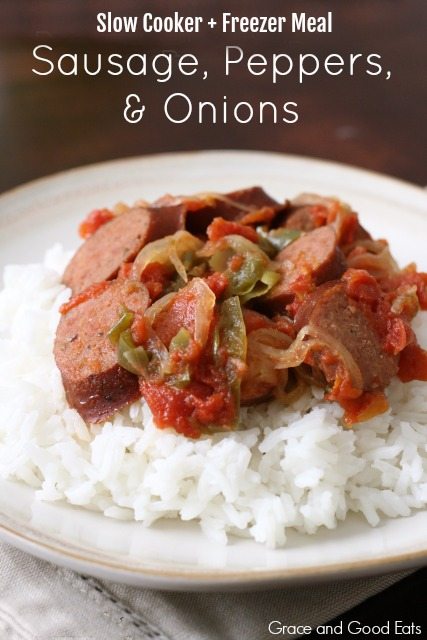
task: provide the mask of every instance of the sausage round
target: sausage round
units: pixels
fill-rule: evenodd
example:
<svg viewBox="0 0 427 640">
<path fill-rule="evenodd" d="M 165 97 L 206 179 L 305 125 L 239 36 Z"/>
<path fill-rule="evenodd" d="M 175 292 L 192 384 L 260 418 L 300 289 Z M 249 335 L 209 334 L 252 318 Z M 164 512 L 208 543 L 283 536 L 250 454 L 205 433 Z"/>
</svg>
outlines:
<svg viewBox="0 0 427 640">
<path fill-rule="evenodd" d="M 73 294 L 79 293 L 93 283 L 114 278 L 122 264 L 133 260 L 142 247 L 149 242 L 170 234 L 184 227 L 183 207 L 179 206 L 166 206 L 157 208 L 146 208 L 136 207 L 114 218 L 102 226 L 82 244 L 69 263 L 63 275 L 63 283 L 72 289 Z"/>
<path fill-rule="evenodd" d="M 343 282 L 325 284 L 308 297 L 296 314 L 295 321 L 298 330 L 306 325 L 320 330 L 325 334 L 331 336 L 336 343 L 341 344 L 349 352 L 360 371 L 363 383 L 363 391 L 383 390 L 389 384 L 392 377 L 397 374 L 398 364 L 398 358 L 384 351 L 379 336 L 359 305 L 346 294 L 346 287 Z M 333 368 L 323 371 L 328 382 L 333 382 Z"/>
<path fill-rule="evenodd" d="M 184 228 L 194 235 L 205 236 L 207 228 L 214 218 L 221 217 L 227 220 L 238 221 L 248 214 L 263 209 L 271 209 L 271 217 L 275 216 L 284 209 L 285 205 L 279 203 L 268 195 L 261 187 L 257 186 L 238 190 L 224 194 L 206 194 L 191 196 L 164 196 L 152 204 L 153 208 L 162 207 L 166 205 L 183 206 Z"/>
<path fill-rule="evenodd" d="M 344 255 L 338 246 L 335 231 L 331 226 L 324 226 L 316 229 L 302 236 L 283 249 L 277 256 L 275 260 L 282 277 L 278 283 L 264 299 L 265 303 L 278 311 L 283 311 L 286 304 L 290 303 L 294 299 L 297 287 L 306 284 L 308 292 L 313 285 L 319 285 L 326 281 L 340 278 L 346 267 Z"/>
<path fill-rule="evenodd" d="M 127 403 L 134 401 L 140 396 L 138 378 L 117 364 L 116 348 L 110 341 L 107 334 L 123 313 L 123 308 L 136 312 L 144 313 L 150 299 L 144 285 L 137 282 L 128 280 L 114 280 L 101 294 L 80 304 L 61 317 L 57 330 L 54 348 L 55 361 L 60 371 L 68 403 L 88 422 L 98 422 L 104 420 Z"/>
</svg>

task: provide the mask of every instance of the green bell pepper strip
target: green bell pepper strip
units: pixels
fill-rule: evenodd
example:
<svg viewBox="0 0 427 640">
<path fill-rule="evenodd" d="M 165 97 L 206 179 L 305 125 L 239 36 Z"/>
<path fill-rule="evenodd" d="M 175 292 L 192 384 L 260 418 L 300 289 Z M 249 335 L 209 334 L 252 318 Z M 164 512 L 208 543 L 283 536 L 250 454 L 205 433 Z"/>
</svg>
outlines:
<svg viewBox="0 0 427 640">
<path fill-rule="evenodd" d="M 300 230 L 283 228 L 267 231 L 264 227 L 260 226 L 256 230 L 260 238 L 259 244 L 261 248 L 270 258 L 274 258 L 277 254 L 279 252 L 294 241 L 300 237 L 302 232 Z"/>
<path fill-rule="evenodd" d="M 108 333 L 107 336 L 113 345 L 118 345 L 120 337 L 123 332 L 130 328 L 132 324 L 134 318 L 134 314 L 126 309 L 124 309 L 119 319 L 113 326 Z"/>
<path fill-rule="evenodd" d="M 245 363 L 246 359 L 247 345 L 246 330 L 239 298 L 238 296 L 234 296 L 222 302 L 218 327 L 220 350 L 226 352 L 227 358 L 225 367 L 227 379 L 229 384 L 235 407 L 235 420 L 232 426 L 237 427 L 239 420 L 241 378 L 238 371 L 237 364 L 237 360 Z"/>
</svg>

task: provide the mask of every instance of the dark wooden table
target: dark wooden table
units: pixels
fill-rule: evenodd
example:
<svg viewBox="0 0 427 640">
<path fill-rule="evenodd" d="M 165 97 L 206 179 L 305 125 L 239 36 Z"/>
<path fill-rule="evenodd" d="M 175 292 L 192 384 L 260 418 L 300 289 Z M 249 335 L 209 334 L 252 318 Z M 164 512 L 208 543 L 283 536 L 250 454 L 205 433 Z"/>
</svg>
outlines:
<svg viewBox="0 0 427 640">
<path fill-rule="evenodd" d="M 260 149 L 327 158 L 387 173 L 423 185 L 427 184 L 427 171 L 425 162 L 427 85 L 425 78 L 427 7 L 425 0 L 359 0 L 355 2 L 304 0 L 278 4 L 273 0 L 239 2 L 210 0 L 200 3 L 188 0 L 180 3 L 146 1 L 143 6 L 132 0 L 103 2 L 80 0 L 2 0 L 0 4 L 0 191 L 34 178 L 74 166 L 119 157 L 165 151 L 220 148 Z M 177 9 L 190 14 L 219 15 L 223 10 L 246 15 L 275 15 L 303 9 L 309 14 L 320 15 L 333 8 L 333 32 L 329 34 L 222 34 L 208 30 L 198 35 L 101 35 L 96 33 L 96 11 L 109 9 L 119 15 L 140 15 L 156 6 L 156 13 L 166 15 Z M 88 53 L 92 62 L 97 53 L 159 52 L 165 49 L 196 54 L 209 72 L 208 80 L 176 78 L 165 84 L 156 83 L 154 78 L 111 77 L 104 73 L 93 78 L 82 75 L 66 78 L 56 73 L 40 78 L 30 71 L 34 65 L 32 50 L 38 44 L 50 44 L 57 58 L 61 52 Z M 253 78 L 243 72 L 224 79 L 224 48 L 226 44 L 239 45 L 248 53 L 284 52 L 295 57 L 301 52 L 314 52 L 322 59 L 329 53 L 339 53 L 346 57 L 352 52 L 381 54 L 385 66 L 393 71 L 389 81 L 362 74 L 363 64 L 353 76 L 328 77 L 324 72 L 299 84 L 293 77 L 273 85 L 268 74 Z M 279 103 L 291 99 L 299 103 L 300 119 L 296 125 L 253 124 L 199 125 L 193 122 L 178 125 L 167 122 L 162 111 L 165 97 L 175 91 L 184 91 L 194 98 L 220 101 L 225 94 L 231 104 L 240 100 L 271 100 Z M 122 117 L 124 97 L 133 91 L 142 93 L 151 110 L 141 125 L 126 124 Z"/>
<path fill-rule="evenodd" d="M 426 0 L 359 0 L 355 2 L 307 0 L 300 2 L 213 0 L 156 3 L 152 0 L 141 3 L 129 0 L 99 2 L 95 0 L 0 0 L 0 191 L 34 178 L 72 167 L 119 157 L 166 151 L 215 148 L 268 150 L 326 158 L 383 172 L 423 185 L 427 185 L 426 136 L 427 85 L 425 67 L 427 57 L 426 42 L 427 10 Z M 137 15 L 149 10 L 166 15 L 177 9 L 186 14 L 214 16 L 228 10 L 237 15 L 275 15 L 296 10 L 319 16 L 332 8 L 334 15 L 334 29 L 332 34 L 259 35 L 224 35 L 204 32 L 198 36 L 96 36 L 95 12 L 111 10 L 120 15 Z M 210 74 L 207 81 L 177 78 L 164 85 L 151 78 L 134 79 L 124 76 L 116 79 L 104 74 L 91 78 L 83 76 L 65 78 L 57 74 L 42 78 L 33 74 L 32 48 L 41 43 L 53 46 L 56 56 L 64 52 L 88 53 L 92 60 L 96 54 L 146 52 L 151 54 L 167 49 L 178 53 L 191 52 L 198 56 Z M 393 74 L 389 82 L 358 73 L 351 77 L 332 78 L 322 74 L 301 84 L 289 79 L 274 86 L 266 75 L 251 79 L 246 73 L 224 80 L 223 66 L 224 48 L 228 44 L 238 45 L 249 53 L 285 52 L 294 57 L 300 52 L 314 52 L 321 58 L 330 53 L 379 53 Z M 220 101 L 225 94 L 231 103 L 241 100 L 298 101 L 301 119 L 297 125 L 198 125 L 194 123 L 176 125 L 166 122 L 161 109 L 166 96 L 175 91 L 184 91 L 194 98 Z M 425 603 L 426 573 L 424 569 L 348 613 L 346 617 L 375 625 L 393 617 L 422 623 Z M 122 116 L 123 99 L 130 92 L 141 92 L 150 106 L 150 117 L 141 126 L 124 123 Z"/>
</svg>

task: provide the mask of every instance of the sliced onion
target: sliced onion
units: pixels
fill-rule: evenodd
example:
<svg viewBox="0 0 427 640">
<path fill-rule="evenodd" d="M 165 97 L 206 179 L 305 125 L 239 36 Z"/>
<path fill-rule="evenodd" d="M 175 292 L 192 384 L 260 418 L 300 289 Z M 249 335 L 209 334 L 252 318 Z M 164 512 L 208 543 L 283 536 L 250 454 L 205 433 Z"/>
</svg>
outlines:
<svg viewBox="0 0 427 640">
<path fill-rule="evenodd" d="M 283 349 L 283 347 L 279 348 L 264 343 L 259 344 L 259 349 L 267 356 L 271 359 L 272 366 L 277 369 L 284 369 L 299 366 L 304 360 L 316 341 L 314 340 L 305 340 L 309 333 L 309 327 L 306 326 L 301 329 L 296 338 L 288 348 Z M 289 337 L 283 334 L 284 338 L 290 339 Z"/>
<path fill-rule="evenodd" d="M 132 267 L 131 278 L 139 280 L 142 273 L 148 264 L 155 262 L 162 264 L 171 264 L 186 283 L 188 279 L 185 267 L 181 260 L 181 256 L 185 253 L 191 251 L 199 251 L 203 245 L 203 242 L 188 232 L 181 230 L 172 235 L 168 236 L 152 242 L 144 246 L 135 259 Z"/>
<path fill-rule="evenodd" d="M 188 281 L 187 273 L 184 265 L 180 258 L 175 246 L 172 246 L 170 250 L 169 259 L 178 274 L 185 283 Z"/>
<path fill-rule="evenodd" d="M 148 380 L 163 380 L 169 371 L 169 351 L 151 327 L 147 326 L 148 337 L 145 343 L 145 349 L 149 357 L 149 364 L 146 370 L 141 374 Z"/>
<path fill-rule="evenodd" d="M 410 319 L 414 318 L 420 309 L 419 299 L 418 298 L 416 285 L 402 285 L 398 288 L 396 297 L 392 304 L 391 311 L 398 316 L 402 314 L 409 315 Z"/>
<path fill-rule="evenodd" d="M 256 344 L 258 349 L 263 350 L 263 348 L 268 346 L 273 348 L 282 349 L 286 349 L 292 344 L 292 338 L 288 335 L 274 328 L 263 328 L 257 329 L 248 334 L 248 338 L 253 346 Z"/>
<path fill-rule="evenodd" d="M 195 317 L 194 339 L 203 349 L 208 339 L 210 326 L 212 321 L 213 311 L 216 301 L 216 296 L 204 280 L 200 278 L 195 278 L 184 288 L 188 291 L 193 291 L 197 302 Z"/>
<path fill-rule="evenodd" d="M 281 387 L 279 387 L 276 393 L 276 397 L 284 404 L 289 405 L 295 402 L 303 395 L 307 388 L 307 385 L 305 381 L 302 377 L 298 375 L 298 369 L 295 370 L 296 376 L 296 384 L 290 390 L 286 390 L 286 384 Z"/>
<path fill-rule="evenodd" d="M 233 200 L 222 194 L 214 192 L 202 192 L 189 196 L 164 196 L 155 201 L 152 206 L 170 206 L 185 205 L 188 203 L 200 202 L 200 208 L 203 206 L 214 206 L 216 201 L 221 201 L 228 205 L 245 212 L 252 212 L 260 208 L 253 205 L 246 205 Z"/>
<path fill-rule="evenodd" d="M 203 348 L 207 341 L 209 335 L 209 331 L 216 299 L 215 295 L 204 280 L 196 277 L 191 280 L 188 284 L 177 292 L 167 294 L 158 300 L 148 308 L 144 315 L 152 327 L 158 315 L 169 307 L 177 297 L 190 294 L 191 298 L 194 299 L 195 308 L 194 319 L 194 332 L 193 339 Z"/>
<path fill-rule="evenodd" d="M 341 204 L 337 198 L 331 197 L 327 197 L 321 196 L 317 194 L 307 193 L 303 193 L 298 195 L 298 196 L 291 200 L 291 205 L 294 207 L 310 206 L 314 206 L 318 205 L 323 206 L 329 209 L 334 207 L 338 204 Z"/>
<path fill-rule="evenodd" d="M 240 297 L 243 305 L 251 299 L 265 295 L 278 283 L 281 278 L 281 276 L 278 272 L 270 270 L 265 270 L 258 282 L 255 283 L 255 284 L 249 292 L 241 296 Z"/>
<path fill-rule="evenodd" d="M 242 390 L 243 394 L 246 398 L 245 402 L 250 403 L 263 399 L 275 390 L 286 386 L 288 374 L 287 369 L 279 370 L 273 367 L 269 354 L 264 351 L 264 347 L 268 346 L 282 350 L 287 348 L 291 341 L 290 337 L 273 328 L 263 328 L 250 332 L 247 337 L 247 370 L 242 381 Z"/>
<path fill-rule="evenodd" d="M 331 336 L 327 331 L 308 325 L 309 333 L 311 337 L 319 341 L 320 345 L 326 347 L 340 359 L 345 369 L 349 374 L 352 381 L 352 386 L 356 389 L 363 390 L 363 379 L 361 371 L 350 352 L 348 350 L 342 343 Z"/>
<path fill-rule="evenodd" d="M 359 246 L 365 248 L 366 252 L 359 254 L 351 255 L 351 249 L 350 254 L 347 258 L 347 264 L 349 268 L 362 269 L 367 271 L 376 278 L 380 279 L 399 272 L 400 270 L 390 251 L 388 244 L 380 241 L 368 240 L 357 242 L 352 248 Z"/>
<path fill-rule="evenodd" d="M 259 246 L 241 235 L 235 234 L 229 234 L 231 235 L 224 236 L 215 241 L 209 241 L 204 245 L 202 249 L 198 251 L 198 256 L 203 257 L 212 257 L 216 252 L 232 249 L 235 254 L 244 256 L 248 254 L 257 256 L 264 262 L 266 266 L 269 264 L 269 258 Z"/>
<path fill-rule="evenodd" d="M 151 325 L 152 325 L 157 315 L 167 307 L 177 295 L 177 292 L 173 292 L 163 296 L 156 301 L 148 308 L 144 314 L 144 317 L 147 318 Z"/>
<path fill-rule="evenodd" d="M 260 345 L 260 349 L 271 358 L 274 367 L 278 369 L 296 367 L 303 363 L 310 351 L 316 350 L 320 350 L 325 348 L 332 352 L 342 363 L 345 369 L 349 374 L 352 381 L 352 385 L 357 389 L 363 389 L 363 380 L 361 372 L 352 355 L 344 345 L 325 331 L 311 325 L 307 325 L 301 329 L 296 338 L 289 348 L 284 351 L 267 345 Z"/>
</svg>

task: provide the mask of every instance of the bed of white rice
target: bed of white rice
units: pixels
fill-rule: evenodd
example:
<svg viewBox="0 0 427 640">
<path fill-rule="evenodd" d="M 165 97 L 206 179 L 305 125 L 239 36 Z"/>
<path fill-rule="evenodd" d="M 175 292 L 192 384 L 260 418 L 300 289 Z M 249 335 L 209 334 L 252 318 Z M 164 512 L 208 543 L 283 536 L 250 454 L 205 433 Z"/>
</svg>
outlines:
<svg viewBox="0 0 427 640">
<path fill-rule="evenodd" d="M 321 527 L 334 528 L 350 511 L 359 512 L 374 527 L 382 517 L 404 516 L 427 505 L 427 385 L 416 382 L 404 385 L 395 380 L 389 390 L 391 411 L 349 431 L 340 426 L 341 409 L 337 405 L 321 402 L 322 393 L 315 389 L 288 409 L 273 402 L 242 411 L 243 431 L 193 441 L 168 430 L 157 430 L 144 401 L 137 402 L 102 425 L 88 427 L 75 411 L 67 407 L 59 372 L 55 366 L 52 350 L 59 305 L 67 299 L 69 292 L 60 283 L 60 275 L 69 257 L 58 245 L 47 252 L 43 264 L 5 267 L 4 288 L 0 293 L 0 476 L 25 482 L 35 488 L 38 499 L 49 501 L 64 500 L 72 504 L 96 510 L 114 518 L 139 520 L 148 525 L 163 517 L 196 520 L 209 538 L 226 543 L 228 533 L 251 537 L 271 547 L 285 545 L 288 527 L 311 535 Z M 422 342 L 427 343 L 427 314 L 416 319 L 416 330 Z"/>
</svg>

